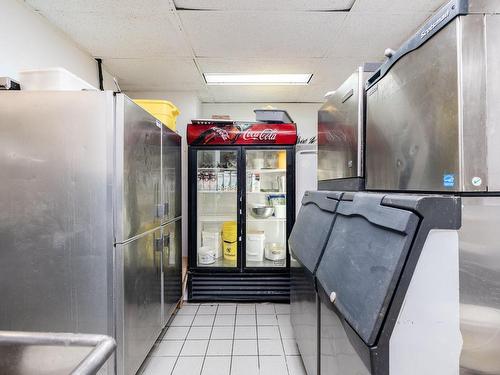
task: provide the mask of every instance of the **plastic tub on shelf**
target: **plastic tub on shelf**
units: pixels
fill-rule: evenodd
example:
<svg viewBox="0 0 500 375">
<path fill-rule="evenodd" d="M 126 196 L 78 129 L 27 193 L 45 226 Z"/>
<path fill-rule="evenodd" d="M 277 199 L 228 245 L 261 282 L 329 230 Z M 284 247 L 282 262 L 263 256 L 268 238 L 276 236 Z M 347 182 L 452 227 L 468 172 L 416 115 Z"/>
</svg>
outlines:
<svg viewBox="0 0 500 375">
<path fill-rule="evenodd" d="M 30 70 L 24 70 L 19 72 L 19 80 L 22 90 L 35 91 L 67 91 L 90 90 L 96 90 L 98 89 L 87 82 L 64 68 L 58 67 L 53 68 Z"/>
<path fill-rule="evenodd" d="M 247 242 L 246 243 L 246 253 L 247 261 L 263 261 L 264 259 L 265 239 L 265 235 L 264 231 L 256 231 L 252 232 L 248 232 L 246 238 Z"/>
<path fill-rule="evenodd" d="M 176 131 L 176 120 L 180 113 L 179 109 L 175 105 L 169 101 L 163 100 L 155 100 L 139 99 L 135 99 L 134 102 L 163 123 L 172 130 Z"/>
</svg>

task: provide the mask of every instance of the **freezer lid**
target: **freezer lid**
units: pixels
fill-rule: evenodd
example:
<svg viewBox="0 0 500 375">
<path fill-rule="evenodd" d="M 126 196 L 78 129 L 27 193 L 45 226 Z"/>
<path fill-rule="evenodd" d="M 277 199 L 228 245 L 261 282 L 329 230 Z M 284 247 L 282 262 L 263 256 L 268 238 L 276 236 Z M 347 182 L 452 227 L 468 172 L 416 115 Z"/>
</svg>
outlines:
<svg viewBox="0 0 500 375">
<path fill-rule="evenodd" d="M 440 8 L 420 29 L 397 50 L 387 55 L 387 60 L 370 77 L 366 83 L 366 90 L 368 90 L 378 82 L 391 68 L 400 58 L 415 50 L 425 43 L 448 24 L 458 16 L 468 14 L 469 8 L 469 0 L 451 0 Z"/>
<path fill-rule="evenodd" d="M 307 191 L 304 195 L 299 213 L 289 238 L 289 248 L 295 258 L 312 273 L 315 271 L 319 260 L 322 254 L 329 236 L 335 217 L 335 212 L 342 193 L 334 192 L 317 192 Z"/>
<path fill-rule="evenodd" d="M 370 346 L 374 344 L 404 264 L 419 222 L 418 216 L 411 212 L 381 205 L 383 195 L 360 193 L 353 196 L 352 201 L 346 200 L 341 201 L 337 209 L 337 217 L 317 271 L 317 280 L 337 308 L 366 344 Z"/>
<path fill-rule="evenodd" d="M 386 322 L 396 320 L 410 280 L 428 234 L 431 229 L 459 229 L 461 220 L 460 214 L 461 204 L 459 198 L 450 196 L 387 195 L 376 193 L 356 192 L 358 193 L 344 193 L 337 207 L 336 218 L 316 274 L 320 295 L 329 298 L 328 304 L 333 304 L 338 312 L 354 330 L 368 347 L 374 346 Z M 392 330 L 389 323 L 385 328 Z"/>
</svg>

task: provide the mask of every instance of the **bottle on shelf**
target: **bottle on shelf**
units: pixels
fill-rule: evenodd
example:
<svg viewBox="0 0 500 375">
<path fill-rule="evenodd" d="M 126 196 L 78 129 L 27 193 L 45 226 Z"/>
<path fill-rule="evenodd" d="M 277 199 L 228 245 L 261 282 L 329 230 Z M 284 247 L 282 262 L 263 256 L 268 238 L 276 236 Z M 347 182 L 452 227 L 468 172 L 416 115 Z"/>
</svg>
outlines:
<svg viewBox="0 0 500 375">
<path fill-rule="evenodd" d="M 218 173 L 217 171 L 217 191 L 223 191 L 224 189 L 224 172 L 219 171 Z"/>
<path fill-rule="evenodd" d="M 260 192 L 261 188 L 260 174 L 258 173 L 253 173 L 251 179 L 251 191 L 254 192 Z"/>
</svg>

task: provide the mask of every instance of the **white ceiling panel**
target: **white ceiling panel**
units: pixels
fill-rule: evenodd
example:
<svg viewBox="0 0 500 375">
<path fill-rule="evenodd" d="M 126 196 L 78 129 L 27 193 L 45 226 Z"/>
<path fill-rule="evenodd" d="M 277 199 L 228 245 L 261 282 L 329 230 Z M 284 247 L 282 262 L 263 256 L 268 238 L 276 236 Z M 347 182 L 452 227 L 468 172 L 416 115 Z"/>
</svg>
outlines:
<svg viewBox="0 0 500 375">
<path fill-rule="evenodd" d="M 336 37 L 331 39 L 329 57 L 340 57 L 344 58 L 359 57 L 365 58 L 372 56 L 376 56 L 381 60 L 384 56 L 384 52 L 386 48 L 391 48 L 396 49 L 417 30 L 417 29 L 432 13 L 413 12 L 413 13 L 398 14 L 368 13 L 350 13 L 347 17 L 341 29 Z"/>
<path fill-rule="evenodd" d="M 388 14 L 393 13 L 429 12 L 433 12 L 440 8 L 447 0 L 356 0 L 351 10 L 353 12 L 379 12 Z"/>
<path fill-rule="evenodd" d="M 210 97 L 207 101 L 216 102 L 271 102 L 276 101 L 291 102 L 295 102 L 299 101 L 301 88 L 305 86 L 209 86 L 208 89 Z"/>
<path fill-rule="evenodd" d="M 278 57 L 283 58 L 298 57 L 302 58 L 323 57 L 327 51 L 328 45 L 324 42 L 335 35 L 345 17 L 346 13 L 333 12 L 329 13 L 303 12 L 275 12 L 271 13 L 250 11 L 244 12 L 211 12 L 179 11 L 183 26 L 197 57 L 225 57 L 230 58 L 253 57 Z"/>
<path fill-rule="evenodd" d="M 97 6 L 100 11 L 81 11 L 65 10 L 64 6 L 44 7 L 39 12 L 46 18 L 94 56 L 107 57 L 133 58 L 144 57 L 166 57 L 170 56 L 185 57 L 191 57 L 192 53 L 180 31 L 173 21 L 173 15 L 167 10 L 158 13 L 144 12 L 137 12 L 130 8 L 122 8 L 121 11 L 116 12 L 103 6 L 103 10 L 97 5 L 100 1 L 88 1 L 88 7 L 82 6 L 82 9 L 91 9 Z M 48 3 L 57 3 L 57 0 L 49 0 Z"/>
<path fill-rule="evenodd" d="M 167 11 L 171 8 L 168 0 L 23 0 L 35 10 L 40 11 L 44 14 L 49 14 L 53 12 L 92 12 L 107 13 L 112 12 L 117 13 L 152 14 L 156 14 L 162 11 Z"/>
<path fill-rule="evenodd" d="M 106 69 L 113 73 L 117 78 L 122 90 L 138 91 L 163 90 L 196 90 L 204 88 L 204 83 L 192 59 L 182 58 L 176 59 L 104 59 L 103 63 Z"/>
<path fill-rule="evenodd" d="M 197 61 L 199 66 L 203 73 L 233 73 L 276 74 L 280 73 L 284 74 L 303 73 L 313 73 L 322 59 L 305 59 L 289 58 L 285 59 L 275 58 L 198 58 Z"/>
<path fill-rule="evenodd" d="M 342 10 L 347 10 L 351 8 L 355 0 L 251 0 L 253 1 L 245 0 L 175 0 L 176 7 L 180 9 L 193 9 L 216 10 L 254 10 L 277 11 L 287 11 L 306 10 L 310 11 L 325 10 L 329 11 Z"/>
</svg>

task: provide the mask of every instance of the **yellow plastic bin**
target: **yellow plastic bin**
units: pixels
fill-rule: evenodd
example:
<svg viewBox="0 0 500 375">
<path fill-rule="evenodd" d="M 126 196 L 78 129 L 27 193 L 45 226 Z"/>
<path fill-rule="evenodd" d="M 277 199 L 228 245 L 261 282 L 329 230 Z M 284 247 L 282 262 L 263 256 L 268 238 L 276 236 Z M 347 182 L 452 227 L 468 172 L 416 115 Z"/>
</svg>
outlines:
<svg viewBox="0 0 500 375">
<path fill-rule="evenodd" d="M 133 101 L 149 113 L 166 125 L 171 129 L 175 131 L 176 129 L 176 120 L 180 112 L 178 108 L 172 103 L 168 101 L 164 100 L 155 100 L 137 99 Z"/>
<path fill-rule="evenodd" d="M 223 223 L 222 228 L 223 251 L 224 259 L 231 260 L 236 260 L 237 248 L 237 223 L 234 221 L 227 221 Z"/>
</svg>

